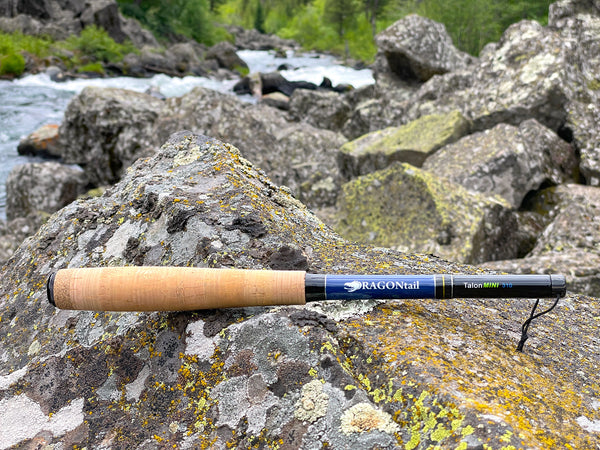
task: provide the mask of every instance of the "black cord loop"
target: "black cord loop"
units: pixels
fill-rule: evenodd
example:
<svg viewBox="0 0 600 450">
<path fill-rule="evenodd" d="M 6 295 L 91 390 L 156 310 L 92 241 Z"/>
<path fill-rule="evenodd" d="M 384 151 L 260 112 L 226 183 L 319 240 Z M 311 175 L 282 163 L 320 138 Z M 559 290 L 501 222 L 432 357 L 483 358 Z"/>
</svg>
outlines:
<svg viewBox="0 0 600 450">
<path fill-rule="evenodd" d="M 521 338 L 519 342 L 517 347 L 517 351 L 523 352 L 523 348 L 525 343 L 529 337 L 528 332 L 529 327 L 532 321 L 537 318 L 552 311 L 557 305 L 561 296 L 559 294 L 551 307 L 546 310 L 536 314 L 535 313 L 540 300 L 536 299 L 535 303 L 532 309 L 530 316 L 524 323 L 522 327 L 522 331 Z"/>
</svg>

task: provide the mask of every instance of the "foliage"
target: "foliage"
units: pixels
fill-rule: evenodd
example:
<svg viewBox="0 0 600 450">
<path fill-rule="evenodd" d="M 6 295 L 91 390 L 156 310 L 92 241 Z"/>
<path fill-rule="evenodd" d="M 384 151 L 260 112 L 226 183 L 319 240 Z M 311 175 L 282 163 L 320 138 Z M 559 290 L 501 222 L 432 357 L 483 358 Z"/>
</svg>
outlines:
<svg viewBox="0 0 600 450">
<path fill-rule="evenodd" d="M 184 36 L 206 44 L 211 45 L 227 38 L 226 34 L 214 24 L 214 11 L 221 4 L 223 0 L 137 0 L 117 0 L 123 14 L 135 18 L 152 31 L 157 37 L 165 39 L 175 39 L 179 36 Z"/>
<path fill-rule="evenodd" d="M 108 62 L 114 62 L 122 60 L 126 54 L 137 51 L 131 43 L 119 44 L 112 39 L 105 30 L 92 25 L 85 28 L 79 36 L 70 36 L 64 43 L 65 48 L 73 51 L 77 51 L 95 61 Z"/>
<path fill-rule="evenodd" d="M 87 72 L 91 72 L 100 74 L 104 75 L 105 73 L 104 67 L 103 67 L 101 63 L 91 63 L 81 66 L 76 70 L 80 73 Z"/>
<path fill-rule="evenodd" d="M 296 40 L 306 48 L 343 53 L 349 49 L 350 56 L 368 61 L 372 59 L 376 50 L 373 40 L 375 34 L 407 14 L 416 13 L 444 24 L 459 49 L 477 55 L 486 43 L 498 40 L 504 30 L 511 24 L 523 19 L 537 20 L 544 25 L 547 21 L 548 6 L 553 0 L 357 0 L 221 0 L 222 4 L 218 9 L 221 21 L 250 28 L 262 23 L 265 31 Z"/>
<path fill-rule="evenodd" d="M 31 36 L 17 32 L 8 34 L 6 33 L 0 32 L 0 55 L 7 55 L 12 53 L 16 53 L 20 51 L 24 51 L 39 57 L 44 57 L 50 54 L 51 41 L 49 39 Z"/>
<path fill-rule="evenodd" d="M 24 72 L 25 66 L 25 60 L 23 56 L 19 53 L 9 53 L 9 54 L 0 58 L 0 75 L 9 75 L 20 76 Z"/>
</svg>

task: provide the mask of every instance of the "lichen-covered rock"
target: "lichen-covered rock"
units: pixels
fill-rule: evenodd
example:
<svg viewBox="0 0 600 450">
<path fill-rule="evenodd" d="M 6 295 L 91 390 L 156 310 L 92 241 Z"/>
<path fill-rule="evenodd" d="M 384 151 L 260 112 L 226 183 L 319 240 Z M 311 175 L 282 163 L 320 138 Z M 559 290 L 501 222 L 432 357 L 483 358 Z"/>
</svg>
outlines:
<svg viewBox="0 0 600 450">
<path fill-rule="evenodd" d="M 486 263 L 484 267 L 516 273 L 541 273 L 558 272 L 566 274 L 570 290 L 600 297 L 600 278 L 598 270 L 600 259 L 600 188 L 573 184 L 565 184 L 544 190 L 540 195 L 546 197 L 541 205 L 554 205 L 550 210 L 539 212 L 548 216 L 545 221 L 550 223 L 541 234 L 531 252 L 523 259 Z"/>
<path fill-rule="evenodd" d="M 435 75 L 465 68 L 474 58 L 456 49 L 444 25 L 426 18 L 412 14 L 396 22 L 376 36 L 377 53 L 374 74 L 379 84 L 384 78 L 392 81 L 401 80 L 414 80 L 420 82 L 426 81 Z"/>
<path fill-rule="evenodd" d="M 348 118 L 351 108 L 349 103 L 338 93 L 330 91 L 320 90 L 295 89 L 290 98 L 289 105 L 289 110 L 292 117 L 298 121 L 303 121 L 315 127 L 337 131 L 341 130 Z"/>
<path fill-rule="evenodd" d="M 335 204 L 340 184 L 339 172 L 336 163 L 336 152 L 346 139 L 339 133 L 314 127 L 304 123 L 290 122 L 283 117 L 281 111 L 263 104 L 255 105 L 244 103 L 232 96 L 203 88 L 196 88 L 183 97 L 167 99 L 166 110 L 156 123 L 151 135 L 161 142 L 181 127 L 227 141 L 239 148 L 243 155 L 263 169 L 278 184 L 286 185 L 303 202 L 312 207 L 330 206 Z"/>
<path fill-rule="evenodd" d="M 64 207 L 86 191 L 88 179 L 80 168 L 69 166 L 55 162 L 33 162 L 17 165 L 11 170 L 6 181 L 7 200 L 6 207 L 6 214 L 9 221 L 16 218 L 34 215 L 39 212 L 52 213 Z"/>
<path fill-rule="evenodd" d="M 573 89 L 572 101 L 569 105 L 566 127 L 572 131 L 572 138 L 581 154 L 581 169 L 589 184 L 596 185 L 600 184 L 600 135 L 597 125 L 600 118 L 600 60 L 600 9 L 596 2 L 587 1 L 563 0 L 550 6 L 549 17 L 549 27 L 559 33 L 564 41 L 564 46 L 573 50 L 570 61 L 571 67 L 578 69 L 567 81 Z"/>
<path fill-rule="evenodd" d="M 64 162 L 82 166 L 91 183 L 98 185 L 111 184 L 119 180 L 124 172 L 135 160 L 151 151 L 154 140 L 152 133 L 153 125 L 164 108 L 164 102 L 150 95 L 122 89 L 87 87 L 69 103 L 59 133 Z"/>
<path fill-rule="evenodd" d="M 496 194 L 502 196 L 516 209 L 520 207 L 526 195 L 546 185 L 554 185 L 573 180 L 576 175 L 579 161 L 576 157 L 573 147 L 561 139 L 552 131 L 532 119 L 521 123 L 518 127 L 505 124 L 500 124 L 489 130 L 468 136 L 452 144 L 446 146 L 427 159 L 423 165 L 424 169 L 460 184 L 470 190 L 486 194 Z"/>
<path fill-rule="evenodd" d="M 480 269 L 426 257 L 348 243 L 327 228 L 304 207 L 243 158 L 232 146 L 186 132 L 173 136 L 152 159 L 137 161 L 121 182 L 101 197 L 78 200 L 54 215 L 33 238 L 26 241 L 0 273 L 0 448 L 35 446 L 105 448 L 245 448 L 253 446 L 299 448 L 482 448 L 523 447 L 542 450 L 556 444 L 590 449 L 599 444 L 596 375 L 600 352 L 596 338 L 598 299 L 572 296 L 562 300 L 550 320 L 539 319 L 532 324 L 525 354 L 514 353 L 521 323 L 532 305 L 524 300 L 429 300 L 386 302 L 324 302 L 301 307 L 248 308 L 177 313 L 127 313 L 60 311 L 47 304 L 45 284 L 49 272 L 64 267 L 137 264 L 255 268 L 304 268 L 314 272 L 363 273 L 474 273 Z"/>
<path fill-rule="evenodd" d="M 343 190 L 338 201 L 338 224 L 336 229 L 346 238 L 411 252 L 430 253 L 452 260 L 471 263 L 499 259 L 508 259 L 502 255 L 516 255 L 519 244 L 516 238 L 516 221 L 507 202 L 499 197 L 488 197 L 468 191 L 461 186 L 405 163 L 396 162 L 386 169 L 362 176 L 343 185 Z"/>
<path fill-rule="evenodd" d="M 469 132 L 469 123 L 459 112 L 455 111 L 447 114 L 425 116 L 400 127 L 390 127 L 369 133 L 343 145 L 338 153 L 337 160 L 343 178 L 347 180 L 354 177 L 370 173 L 384 168 L 396 161 L 406 162 L 420 168 L 426 158 L 440 148 L 461 138 Z"/>
</svg>

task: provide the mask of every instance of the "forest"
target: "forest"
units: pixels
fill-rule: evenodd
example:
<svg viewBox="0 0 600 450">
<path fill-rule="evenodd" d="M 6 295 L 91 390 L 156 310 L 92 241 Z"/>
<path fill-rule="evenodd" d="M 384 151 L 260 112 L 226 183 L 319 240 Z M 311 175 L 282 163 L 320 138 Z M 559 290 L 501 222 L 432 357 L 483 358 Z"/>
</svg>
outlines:
<svg viewBox="0 0 600 450">
<path fill-rule="evenodd" d="M 222 25 L 237 25 L 296 40 L 306 49 L 330 52 L 365 62 L 372 62 L 375 52 L 374 35 L 408 14 L 415 13 L 444 24 L 458 48 L 476 56 L 487 43 L 497 41 L 509 25 L 524 19 L 535 20 L 545 25 L 551 0 L 211 0 L 117 0 L 124 15 L 136 18 L 160 38 L 172 40 L 184 36 L 209 45 L 230 38 Z"/>
</svg>

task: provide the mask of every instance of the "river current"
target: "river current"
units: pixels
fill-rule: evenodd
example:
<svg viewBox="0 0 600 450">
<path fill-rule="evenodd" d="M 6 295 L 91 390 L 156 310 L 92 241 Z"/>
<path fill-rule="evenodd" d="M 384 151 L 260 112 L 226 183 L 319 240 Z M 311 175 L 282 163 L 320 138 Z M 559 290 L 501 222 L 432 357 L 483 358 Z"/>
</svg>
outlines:
<svg viewBox="0 0 600 450">
<path fill-rule="evenodd" d="M 44 74 L 26 76 L 14 81 L 0 81 L 0 219 L 5 219 L 6 192 L 5 183 L 11 169 L 16 165 L 36 160 L 18 155 L 17 147 L 20 140 L 45 124 L 60 124 L 65 110 L 71 98 L 83 90 L 86 86 L 115 87 L 144 92 L 150 87 L 156 87 L 167 97 L 181 96 L 198 86 L 209 88 L 234 95 L 232 90 L 237 80 L 218 81 L 200 77 L 171 78 L 165 75 L 158 75 L 145 79 L 122 77 L 87 80 L 76 80 L 59 83 L 53 82 Z M 334 85 L 345 83 L 350 84 L 357 88 L 374 82 L 370 69 L 357 70 L 341 65 L 332 56 L 305 54 L 298 55 L 290 53 L 287 58 L 276 57 L 273 52 L 263 51 L 241 51 L 237 54 L 245 60 L 252 72 L 272 72 L 282 64 L 286 64 L 294 69 L 281 71 L 282 75 L 290 81 L 307 81 L 320 84 L 324 76 L 328 77 Z M 253 101 L 248 97 L 245 101 Z"/>
</svg>

